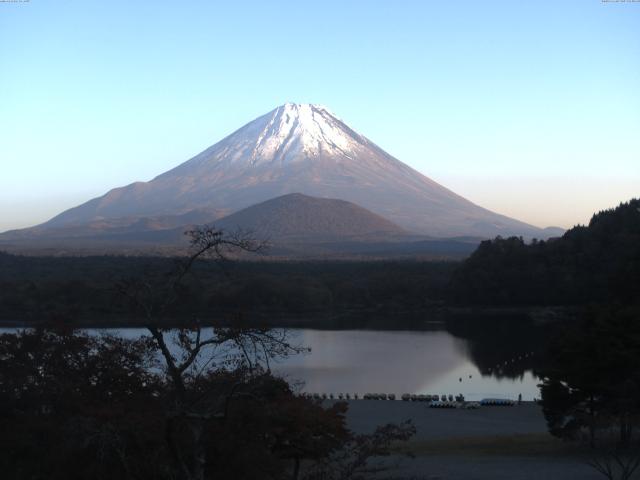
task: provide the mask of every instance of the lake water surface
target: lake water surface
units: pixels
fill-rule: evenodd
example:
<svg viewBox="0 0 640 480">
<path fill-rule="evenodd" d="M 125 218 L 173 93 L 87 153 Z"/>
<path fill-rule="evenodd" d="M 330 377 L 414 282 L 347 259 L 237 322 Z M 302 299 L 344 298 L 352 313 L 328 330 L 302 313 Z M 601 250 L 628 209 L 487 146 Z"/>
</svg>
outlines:
<svg viewBox="0 0 640 480">
<path fill-rule="evenodd" d="M 538 380 L 530 371 L 524 371 L 521 377 L 515 379 L 499 378 L 489 375 L 483 376 L 469 356 L 466 341 L 454 337 L 446 331 L 341 331 L 295 330 L 295 338 L 312 349 L 311 354 L 292 357 L 277 365 L 276 369 L 291 380 L 300 379 L 305 382 L 304 391 L 323 393 L 385 393 L 462 394 L 468 399 L 479 399 L 489 397 L 503 397 L 516 399 L 520 393 L 525 400 L 539 397 Z"/>
<path fill-rule="evenodd" d="M 273 364 L 271 369 L 293 382 L 305 382 L 302 391 L 313 393 L 359 393 L 394 393 L 398 396 L 404 393 L 429 394 L 463 394 L 469 401 L 490 397 L 498 397 L 516 399 L 520 393 L 523 399 L 530 400 L 540 396 L 538 386 L 539 380 L 526 368 L 521 375 L 515 378 L 500 378 L 494 375 L 482 374 L 471 358 L 468 342 L 445 331 L 392 331 L 291 329 L 292 342 L 312 348 L 311 353 L 293 356 Z M 107 332 L 133 338 L 146 334 L 145 329 L 108 329 Z M 505 362 L 518 362 L 517 358 L 504 358 Z M 16 329 L 0 329 L 5 332 Z"/>
</svg>

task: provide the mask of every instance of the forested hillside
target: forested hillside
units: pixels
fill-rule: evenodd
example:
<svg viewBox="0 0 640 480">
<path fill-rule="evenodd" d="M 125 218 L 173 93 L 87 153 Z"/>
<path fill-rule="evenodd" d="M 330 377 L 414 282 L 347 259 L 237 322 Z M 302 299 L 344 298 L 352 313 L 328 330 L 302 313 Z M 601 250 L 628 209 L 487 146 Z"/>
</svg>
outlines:
<svg viewBox="0 0 640 480">
<path fill-rule="evenodd" d="M 183 299 L 170 313 L 176 319 L 195 310 L 201 318 L 214 318 L 226 313 L 243 314 L 248 318 L 279 322 L 282 315 L 291 317 L 296 321 L 307 321 L 310 314 L 347 316 L 359 312 L 367 314 L 363 320 L 369 322 L 372 312 L 379 312 L 389 324 L 388 312 L 420 310 L 443 301 L 447 284 L 457 262 L 384 261 L 378 262 L 230 262 L 221 264 L 211 261 L 203 261 L 195 265 L 181 292 Z M 166 282 L 168 274 L 175 268 L 177 258 L 104 256 L 88 257 L 32 257 L 12 255 L 0 252 L 0 322 L 39 322 L 55 320 L 86 324 L 127 324 L 129 310 L 118 291 L 118 285 L 132 278 L 143 279 L 159 292 Z"/>
<path fill-rule="evenodd" d="M 454 303 L 484 305 L 581 305 L 595 303 L 638 303 L 640 299 L 640 199 L 634 199 L 613 209 L 602 211 L 593 216 L 588 226 L 578 226 L 568 230 L 561 238 L 525 243 L 521 237 L 500 238 L 482 242 L 478 249 L 454 273 L 450 286 L 449 297 Z"/>
</svg>

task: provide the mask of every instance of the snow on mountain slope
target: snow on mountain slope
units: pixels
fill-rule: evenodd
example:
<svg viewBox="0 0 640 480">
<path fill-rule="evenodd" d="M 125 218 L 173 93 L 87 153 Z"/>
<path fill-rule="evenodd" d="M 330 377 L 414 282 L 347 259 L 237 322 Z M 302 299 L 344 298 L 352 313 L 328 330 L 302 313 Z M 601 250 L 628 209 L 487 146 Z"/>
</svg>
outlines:
<svg viewBox="0 0 640 480">
<path fill-rule="evenodd" d="M 402 163 L 353 130 L 324 107 L 316 105 L 288 103 L 254 120 L 191 159 L 147 182 L 139 182 L 112 190 L 103 196 L 62 213 L 42 226 L 49 227 L 80 224 L 105 218 L 175 215 L 203 208 L 232 212 L 281 195 L 297 192 L 318 197 L 343 199 L 355 203 L 380 215 L 410 231 L 441 237 L 463 235 L 486 236 L 504 235 L 545 236 L 543 230 L 479 207 Z"/>
</svg>

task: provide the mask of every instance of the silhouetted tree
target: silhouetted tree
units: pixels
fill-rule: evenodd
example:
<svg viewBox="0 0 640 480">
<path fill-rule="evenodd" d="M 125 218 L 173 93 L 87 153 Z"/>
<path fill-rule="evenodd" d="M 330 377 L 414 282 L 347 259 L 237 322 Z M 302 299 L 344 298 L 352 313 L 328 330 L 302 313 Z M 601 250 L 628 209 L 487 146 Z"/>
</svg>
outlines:
<svg viewBox="0 0 640 480">
<path fill-rule="evenodd" d="M 3 478 L 69 478 L 151 478 L 160 475 L 162 444 L 161 418 L 163 391 L 162 381 L 153 371 L 156 364 L 153 353 L 144 339 L 133 341 L 111 336 L 94 336 L 72 331 L 47 331 L 39 329 L 0 336 L 0 466 Z"/>
<path fill-rule="evenodd" d="M 576 440 L 586 435 L 591 448 L 597 447 L 599 440 L 610 444 L 612 431 L 617 433 L 616 444 L 625 448 L 637 440 L 633 433 L 640 423 L 640 374 L 636 366 L 640 363 L 640 324 L 634 312 L 598 309 L 592 310 L 582 324 L 569 326 L 551 348 L 547 366 L 538 373 L 544 379 L 541 386 L 543 410 L 551 433 L 562 438 Z"/>
<path fill-rule="evenodd" d="M 134 340 L 69 331 L 34 330 L 0 336 L 0 467 L 6 479 L 76 479 L 93 478 L 116 479 L 171 479 L 184 477 L 173 455 L 180 455 L 187 466 L 193 450 L 204 456 L 203 478 L 228 478 L 251 479 L 266 475 L 281 478 L 296 470 L 302 460 L 318 460 L 341 448 L 350 437 L 344 423 L 345 403 L 324 408 L 314 401 L 296 396 L 287 383 L 265 372 L 249 374 L 239 369 L 217 369 L 185 381 L 187 408 L 183 407 L 178 417 L 174 385 L 159 368 L 157 350 L 149 338 Z M 200 436 L 194 439 L 193 430 L 196 419 Z M 225 399 L 223 406 L 214 402 Z"/>
<path fill-rule="evenodd" d="M 190 232 L 193 252 L 168 275 L 144 274 L 122 282 L 118 288 L 132 313 L 144 319 L 149 335 L 133 340 L 60 329 L 66 322 L 58 323 L 56 329 L 35 329 L 0 336 L 0 465 L 4 478 L 61 479 L 101 478 L 108 479 L 173 479 L 200 480 L 218 478 L 252 479 L 261 477 L 298 478 L 306 460 L 305 476 L 330 457 L 335 467 L 354 461 L 353 475 L 338 478 L 353 478 L 369 456 L 386 453 L 391 440 L 407 438 L 414 432 L 408 427 L 387 427 L 371 436 L 353 436 L 345 427 L 346 404 L 338 403 L 328 408 L 315 401 L 297 396 L 286 382 L 270 373 L 270 361 L 305 350 L 291 343 L 286 331 L 256 327 L 239 318 L 204 322 L 189 314 L 190 287 L 197 288 L 196 263 L 208 255 L 220 263 L 234 250 L 257 251 L 262 247 L 245 235 L 229 236 L 208 227 Z M 181 317 L 173 317 L 176 304 L 180 304 Z"/>
<path fill-rule="evenodd" d="M 495 305 L 581 305 L 610 303 L 637 304 L 640 299 L 640 199 L 634 199 L 613 209 L 597 213 L 592 218 L 588 226 L 577 226 L 567 231 L 561 238 L 527 243 L 516 237 L 483 241 L 478 248 L 454 273 L 450 284 L 449 299 L 460 304 Z"/>
<path fill-rule="evenodd" d="M 184 281 L 192 272 L 195 262 L 204 257 L 209 257 L 218 262 L 224 262 L 228 255 L 237 251 L 258 252 L 265 247 L 243 232 L 230 235 L 211 227 L 202 227 L 189 232 L 192 252 L 164 281 L 151 283 L 145 278 L 128 281 L 122 284 L 121 291 L 131 302 L 133 312 L 142 316 L 164 363 L 165 371 L 171 387 L 171 407 L 166 416 L 165 435 L 168 448 L 180 478 L 198 480 L 204 479 L 208 458 L 213 452 L 207 450 L 206 429 L 211 422 L 226 421 L 230 402 L 241 396 L 256 396 L 256 379 L 262 376 L 271 359 L 301 352 L 303 349 L 290 343 L 286 331 L 247 326 L 239 317 L 230 322 L 212 322 L 205 326 L 196 318 L 188 319 L 176 327 L 162 328 L 163 317 L 175 302 L 185 302 Z M 209 381 L 220 375 L 223 370 L 231 370 L 235 381 L 231 384 Z"/>
</svg>

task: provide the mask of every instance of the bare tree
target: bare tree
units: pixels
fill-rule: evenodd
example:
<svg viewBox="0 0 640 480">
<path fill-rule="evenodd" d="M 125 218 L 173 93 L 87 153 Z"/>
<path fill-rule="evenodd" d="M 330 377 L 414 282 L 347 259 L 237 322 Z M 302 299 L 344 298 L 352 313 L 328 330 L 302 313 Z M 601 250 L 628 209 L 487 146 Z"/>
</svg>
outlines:
<svg viewBox="0 0 640 480">
<path fill-rule="evenodd" d="M 230 322 L 210 321 L 205 325 L 196 317 L 176 328 L 165 327 L 167 311 L 180 299 L 180 291 L 187 276 L 191 274 L 196 261 L 207 258 L 220 263 L 237 252 L 259 253 L 265 249 L 265 245 L 257 241 L 247 232 L 240 231 L 229 234 L 211 227 L 200 227 L 186 233 L 191 237 L 190 253 L 163 282 L 152 282 L 147 279 L 128 280 L 120 285 L 120 292 L 129 299 L 136 314 L 142 316 L 155 346 L 162 358 L 167 378 L 172 386 L 172 396 L 166 418 L 165 438 L 179 477 L 186 480 L 200 480 L 204 478 L 207 455 L 204 435 L 207 423 L 213 421 L 224 421 L 230 402 L 235 397 L 253 394 L 246 388 L 248 379 L 269 370 L 272 359 L 298 353 L 305 349 L 291 343 L 286 330 L 255 327 L 237 318 Z M 216 370 L 224 369 L 235 372 L 236 382 L 221 389 L 219 384 L 203 382 L 202 379 Z"/>
<path fill-rule="evenodd" d="M 620 419 L 610 418 L 604 421 L 605 425 L 599 429 L 598 441 L 590 443 L 589 457 L 586 463 L 609 480 L 629 480 L 640 467 L 640 446 L 637 438 L 633 438 L 631 425 L 638 422 L 636 416 L 630 416 L 621 423 Z M 628 429 L 629 435 L 623 434 L 622 429 Z"/>
<path fill-rule="evenodd" d="M 635 472 L 640 466 L 640 454 L 639 450 L 621 449 L 614 448 L 606 451 L 602 451 L 592 454 L 591 459 L 586 463 L 593 468 L 609 480 L 629 480 Z"/>
</svg>

